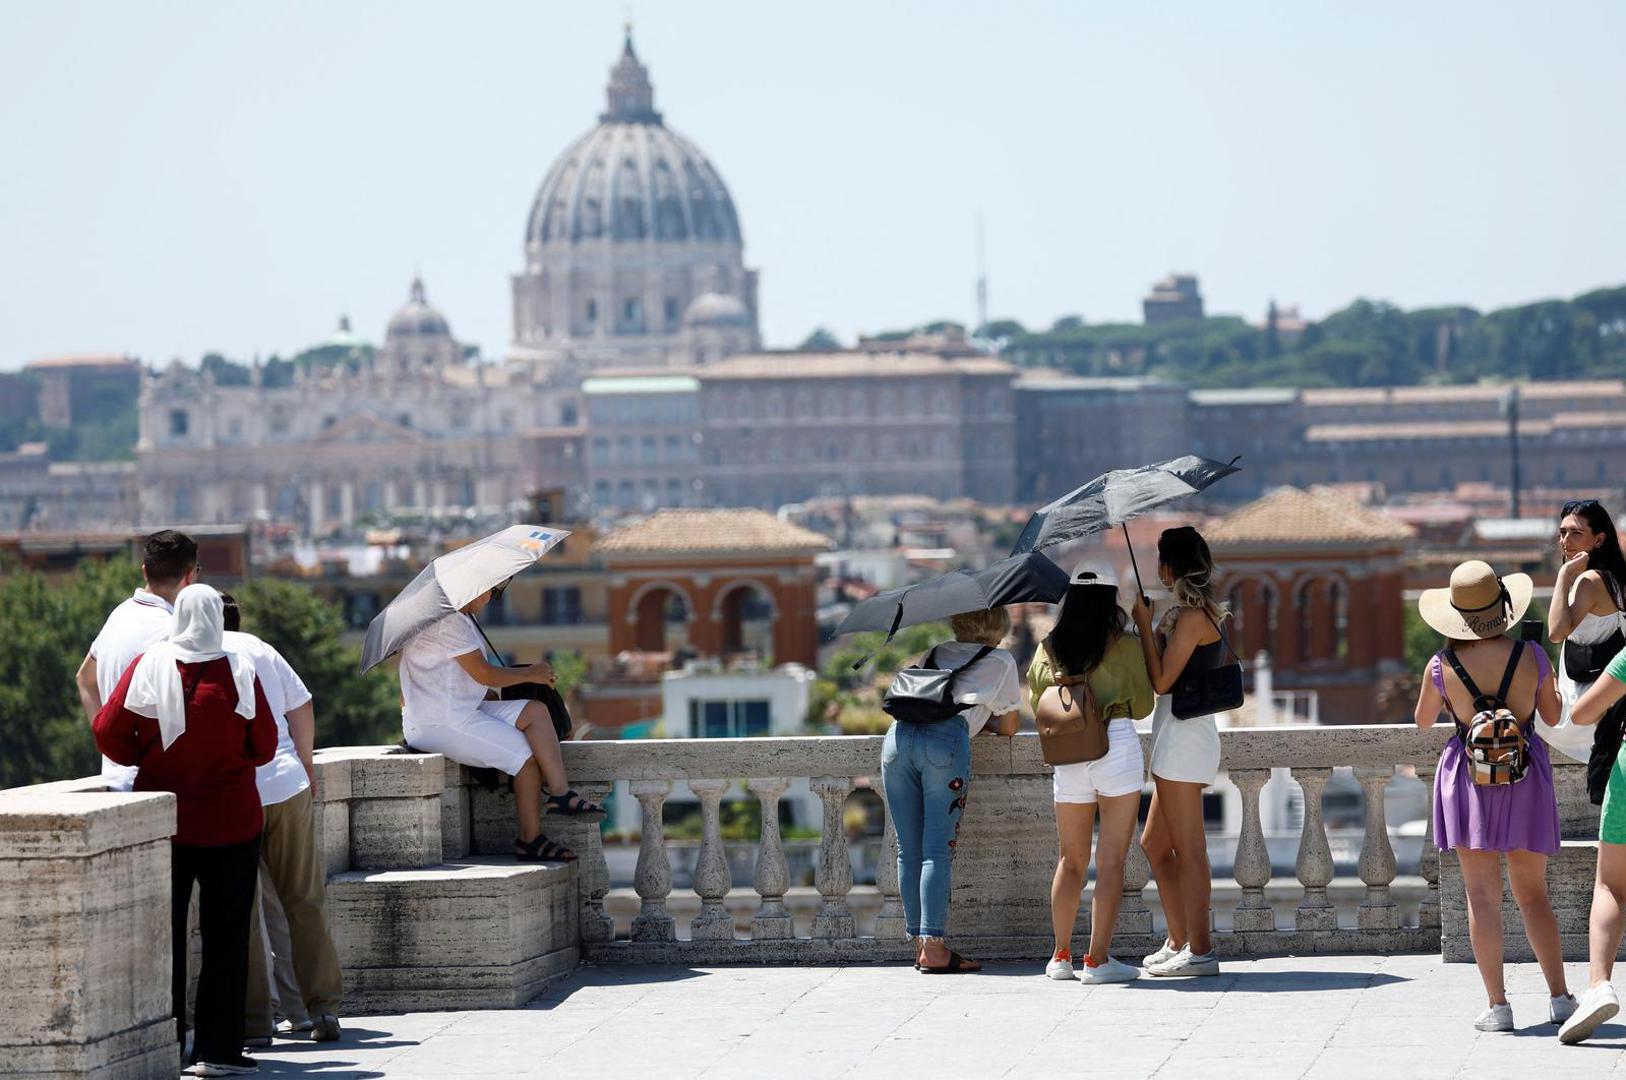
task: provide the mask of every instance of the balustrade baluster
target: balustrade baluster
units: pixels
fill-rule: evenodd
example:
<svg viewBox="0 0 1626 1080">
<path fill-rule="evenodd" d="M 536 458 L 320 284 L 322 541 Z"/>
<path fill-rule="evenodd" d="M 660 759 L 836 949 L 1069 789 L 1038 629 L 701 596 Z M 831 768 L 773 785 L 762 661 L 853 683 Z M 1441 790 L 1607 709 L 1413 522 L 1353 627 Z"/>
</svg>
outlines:
<svg viewBox="0 0 1626 1080">
<path fill-rule="evenodd" d="M 1241 895 L 1233 913 L 1233 928 L 1238 931 L 1274 931 L 1274 913 L 1263 892 L 1271 877 L 1271 865 L 1263 834 L 1260 813 L 1260 792 L 1272 775 L 1265 769 L 1230 770 L 1229 777 L 1239 790 L 1243 805 L 1243 814 L 1234 863 L 1234 877 L 1241 889 Z"/>
<path fill-rule="evenodd" d="M 1425 827 L 1419 864 L 1419 872 L 1426 884 L 1426 890 L 1419 906 L 1419 927 L 1424 928 L 1438 928 L 1440 924 L 1439 869 L 1439 854 L 1435 841 L 1433 828 L 1433 792 L 1437 763 L 1416 766 L 1417 777 L 1425 784 L 1428 791 L 1427 812 L 1425 816 Z"/>
<path fill-rule="evenodd" d="M 855 937 L 855 920 L 845 899 L 853 884 L 849 852 L 843 817 L 845 800 L 854 785 L 849 777 L 815 777 L 810 785 L 823 801 L 823 817 L 819 858 L 815 882 L 822 899 L 813 923 L 813 938 L 842 939 Z"/>
<path fill-rule="evenodd" d="M 1151 936 L 1153 932 L 1152 913 L 1144 898 L 1143 892 L 1150 880 L 1150 866 L 1140 842 L 1138 828 L 1131 840 L 1124 864 L 1123 896 L 1114 928 L 1115 934 Z"/>
<path fill-rule="evenodd" d="M 876 882 L 882 901 L 875 923 L 874 936 L 878 941 L 904 938 L 907 934 L 906 921 L 900 898 L 897 859 L 897 840 L 894 820 L 885 797 L 884 786 L 877 786 L 876 791 L 881 794 L 885 813 L 885 824 L 882 847 L 877 868 Z"/>
<path fill-rule="evenodd" d="M 614 920 L 604 908 L 604 898 L 610 886 L 600 824 L 588 823 L 576 832 L 573 843 L 578 853 L 581 897 L 580 930 L 583 942 L 611 941 L 614 936 Z M 583 782 L 578 785 L 578 791 L 587 800 L 602 805 L 613 789 L 611 782 Z"/>
<path fill-rule="evenodd" d="M 691 940 L 733 940 L 735 923 L 723 905 L 732 886 L 732 879 L 720 829 L 720 800 L 731 785 L 731 781 L 714 779 L 691 779 L 688 786 L 700 800 L 703 820 L 703 838 L 694 873 L 694 888 L 701 900 L 701 910 L 691 921 Z"/>
<path fill-rule="evenodd" d="M 1358 926 L 1367 930 L 1394 929 L 1399 926 L 1399 912 L 1389 890 L 1396 873 L 1396 861 L 1387 831 L 1384 797 L 1384 789 L 1394 776 L 1394 766 L 1356 767 L 1353 772 L 1365 792 L 1365 832 L 1359 863 L 1359 874 L 1366 887 L 1366 894 L 1358 910 Z"/>
<path fill-rule="evenodd" d="M 672 889 L 672 875 L 664 841 L 663 807 L 672 785 L 670 780 L 633 780 L 629 785 L 631 794 L 639 800 L 641 814 L 641 844 L 634 877 L 634 887 L 641 900 L 640 911 L 632 922 L 632 938 L 636 941 L 672 941 L 676 939 L 674 919 L 667 908 L 667 899 Z"/>
<path fill-rule="evenodd" d="M 1327 888 L 1335 873 L 1322 813 L 1322 796 L 1332 772 L 1331 768 L 1319 767 L 1291 768 L 1291 775 L 1301 788 L 1303 807 L 1301 837 L 1295 865 L 1296 876 L 1304 891 L 1295 914 L 1295 928 L 1301 931 L 1337 929 L 1337 912 L 1328 895 Z"/>
<path fill-rule="evenodd" d="M 754 887 L 761 899 L 759 908 L 751 923 L 751 933 L 754 940 L 780 940 L 794 937 L 794 925 L 783 899 L 789 884 L 788 869 L 782 843 L 779 822 L 779 806 L 781 797 L 789 787 L 789 781 L 784 778 L 752 778 L 747 781 L 747 789 L 758 798 L 761 810 L 760 842 L 754 877 Z"/>
</svg>

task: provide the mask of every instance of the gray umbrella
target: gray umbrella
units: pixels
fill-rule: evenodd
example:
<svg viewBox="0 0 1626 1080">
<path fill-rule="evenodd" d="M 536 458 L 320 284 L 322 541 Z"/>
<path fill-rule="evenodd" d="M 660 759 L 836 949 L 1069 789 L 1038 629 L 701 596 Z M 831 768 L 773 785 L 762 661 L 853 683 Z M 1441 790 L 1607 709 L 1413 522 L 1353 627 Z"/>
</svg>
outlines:
<svg viewBox="0 0 1626 1080">
<path fill-rule="evenodd" d="M 1239 471 L 1236 457 L 1226 464 L 1192 454 L 1139 468 L 1109 471 L 1034 512 L 1011 551 L 1013 556 L 1032 551 L 1038 551 L 1125 524 L 1130 518 L 1180 498 L 1200 492 L 1216 482 Z"/>
<path fill-rule="evenodd" d="M 532 565 L 570 533 L 566 530 L 530 525 L 515 525 L 434 559 L 370 623 L 363 644 L 360 671 L 365 672 L 401 649 L 416 634 Z"/>
</svg>

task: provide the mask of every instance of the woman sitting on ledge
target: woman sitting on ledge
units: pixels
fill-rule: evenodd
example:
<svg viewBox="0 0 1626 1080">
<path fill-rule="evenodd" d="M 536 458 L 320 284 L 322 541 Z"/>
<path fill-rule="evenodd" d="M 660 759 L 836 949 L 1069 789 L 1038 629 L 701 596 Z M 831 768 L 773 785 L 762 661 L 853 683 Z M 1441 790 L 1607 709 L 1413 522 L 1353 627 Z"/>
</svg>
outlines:
<svg viewBox="0 0 1626 1080">
<path fill-rule="evenodd" d="M 400 668 L 403 702 L 403 734 L 411 748 L 441 755 L 469 767 L 498 769 L 512 777 L 518 828 L 513 854 L 518 861 L 575 860 L 575 851 L 542 835 L 542 792 L 546 786 L 548 813 L 602 821 L 604 811 L 569 788 L 557 734 L 545 706 L 538 701 L 496 700 L 495 690 L 527 683 L 555 683 L 555 672 L 546 661 L 523 667 L 500 667 L 487 659 L 473 619 L 502 589 L 492 589 L 418 633 L 402 650 Z"/>
</svg>

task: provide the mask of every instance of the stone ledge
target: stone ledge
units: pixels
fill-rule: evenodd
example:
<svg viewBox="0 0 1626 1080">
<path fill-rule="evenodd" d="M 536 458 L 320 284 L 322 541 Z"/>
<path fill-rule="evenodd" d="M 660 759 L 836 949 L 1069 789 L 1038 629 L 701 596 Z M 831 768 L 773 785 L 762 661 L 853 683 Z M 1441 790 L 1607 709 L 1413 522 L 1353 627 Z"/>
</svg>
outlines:
<svg viewBox="0 0 1626 1080">
<path fill-rule="evenodd" d="M 400 753 L 394 746 L 328 747 L 317 754 L 318 760 L 323 763 L 348 762 L 350 790 L 347 796 L 353 800 L 437 796 L 443 791 L 445 764 L 441 755 Z"/>
<path fill-rule="evenodd" d="M 413 870 L 354 871 L 334 876 L 328 883 L 329 910 L 347 982 L 347 1010 L 351 1013 L 513 1007 L 533 998 L 547 980 L 569 970 L 579 961 L 576 868 L 568 864 L 521 864 L 508 859 L 472 860 Z"/>
<path fill-rule="evenodd" d="M 83 1043 L 60 1043 L 24 1046 L 0 1044 L 0 1076 L 31 1080 L 51 1078 L 88 1078 L 92 1080 L 142 1080 L 147 1077 L 176 1075 L 179 1068 L 179 1055 L 173 1018 L 167 1015 L 159 1021 Z"/>
<path fill-rule="evenodd" d="M 176 828 L 176 798 L 168 792 L 123 793 L 102 791 L 40 792 L 36 789 L 17 789 L 0 797 L 0 858 L 35 859 L 85 858 L 113 850 L 171 838 Z"/>
</svg>

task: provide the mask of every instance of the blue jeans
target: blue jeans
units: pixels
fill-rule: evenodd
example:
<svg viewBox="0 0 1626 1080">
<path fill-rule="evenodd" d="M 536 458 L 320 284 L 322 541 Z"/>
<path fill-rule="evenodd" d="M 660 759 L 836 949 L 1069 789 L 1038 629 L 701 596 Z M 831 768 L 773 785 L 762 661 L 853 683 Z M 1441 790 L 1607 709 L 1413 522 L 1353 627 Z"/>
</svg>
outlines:
<svg viewBox="0 0 1626 1080">
<path fill-rule="evenodd" d="M 881 774 L 897 839 L 899 888 L 910 936 L 944 937 L 951 890 L 952 861 L 970 779 L 971 747 L 967 724 L 961 717 L 934 724 L 894 723 L 884 739 Z"/>
</svg>

